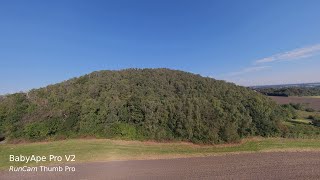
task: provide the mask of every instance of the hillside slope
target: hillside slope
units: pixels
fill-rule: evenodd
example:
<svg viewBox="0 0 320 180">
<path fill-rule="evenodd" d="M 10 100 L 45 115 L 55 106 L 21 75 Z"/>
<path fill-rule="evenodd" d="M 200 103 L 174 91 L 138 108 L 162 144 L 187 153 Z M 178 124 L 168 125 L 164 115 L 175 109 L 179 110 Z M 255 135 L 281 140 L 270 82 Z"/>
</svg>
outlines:
<svg viewBox="0 0 320 180">
<path fill-rule="evenodd" d="M 218 143 L 235 141 L 243 137 L 254 135 L 269 136 L 280 134 L 281 125 L 280 121 L 286 117 L 282 109 L 268 98 L 249 89 L 232 84 L 180 71 L 165 69 L 128 69 L 119 71 L 99 71 L 40 89 L 35 89 L 27 93 L 19 93 L 6 96 L 0 99 L 0 133 L 11 139 L 23 139 L 38 140 L 61 137 L 73 137 L 92 136 L 112 138 L 164 140 L 182 140 L 200 143 Z"/>
</svg>

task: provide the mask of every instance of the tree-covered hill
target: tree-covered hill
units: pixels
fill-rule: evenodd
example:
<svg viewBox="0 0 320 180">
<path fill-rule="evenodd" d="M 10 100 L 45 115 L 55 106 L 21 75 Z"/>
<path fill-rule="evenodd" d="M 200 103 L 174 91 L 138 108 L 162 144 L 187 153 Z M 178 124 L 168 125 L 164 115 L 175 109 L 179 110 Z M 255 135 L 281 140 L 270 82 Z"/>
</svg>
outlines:
<svg viewBox="0 0 320 180">
<path fill-rule="evenodd" d="M 284 110 L 268 98 L 247 88 L 185 72 L 166 69 L 129 69 L 118 71 L 99 71 L 43 88 L 31 90 L 27 93 L 20 93 L 8 95 L 0 98 L 0 133 L 9 139 L 23 139 L 38 140 L 60 138 L 91 136 L 113 138 L 167 140 L 181 140 L 199 143 L 211 143 L 232 142 L 244 137 L 253 135 L 266 136 L 280 135 L 283 127 L 280 121 L 286 118 Z"/>
</svg>

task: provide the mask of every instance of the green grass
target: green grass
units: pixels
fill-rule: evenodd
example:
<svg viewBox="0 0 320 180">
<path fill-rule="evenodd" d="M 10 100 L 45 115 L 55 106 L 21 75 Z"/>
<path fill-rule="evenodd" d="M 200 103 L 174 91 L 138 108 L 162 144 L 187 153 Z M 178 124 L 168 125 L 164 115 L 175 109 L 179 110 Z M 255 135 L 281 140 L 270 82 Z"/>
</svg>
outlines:
<svg viewBox="0 0 320 180">
<path fill-rule="evenodd" d="M 296 110 L 298 117 L 298 119 L 308 119 L 309 116 L 315 116 L 320 115 L 320 112 L 310 112 L 298 110 Z"/>
<path fill-rule="evenodd" d="M 197 145 L 186 143 L 161 143 L 149 142 L 127 141 L 114 140 L 94 139 L 78 139 L 59 141 L 40 143 L 10 144 L 0 144 L 0 169 L 7 169 L 9 166 L 38 165 L 48 164 L 49 162 L 35 164 L 37 163 L 17 163 L 9 162 L 9 155 L 38 155 L 49 156 L 50 154 L 63 156 L 65 155 L 72 154 L 76 154 L 76 163 L 87 162 L 138 159 L 147 159 L 170 158 L 183 157 L 206 156 L 224 153 L 230 153 L 267 151 L 293 149 L 313 149 L 320 150 L 320 139 L 293 139 L 271 138 L 256 138 L 244 140 L 242 143 L 236 144 L 232 144 L 212 146 L 204 145 Z"/>
<path fill-rule="evenodd" d="M 288 122 L 303 124 L 309 125 L 311 125 L 309 124 L 313 122 L 309 119 L 293 119 Z"/>
<path fill-rule="evenodd" d="M 312 98 L 320 98 L 320 96 L 303 96 L 301 97 Z"/>
</svg>

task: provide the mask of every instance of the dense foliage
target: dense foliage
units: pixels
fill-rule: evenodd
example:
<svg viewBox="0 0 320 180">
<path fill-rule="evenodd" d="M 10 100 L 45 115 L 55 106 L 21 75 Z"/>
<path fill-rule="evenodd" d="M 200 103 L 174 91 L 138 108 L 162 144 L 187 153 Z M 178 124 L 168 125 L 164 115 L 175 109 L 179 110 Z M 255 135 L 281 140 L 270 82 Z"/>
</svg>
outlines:
<svg viewBox="0 0 320 180">
<path fill-rule="evenodd" d="M 320 136 L 320 117 L 318 112 L 312 111 L 314 112 L 306 111 L 309 108 L 305 109 L 303 105 L 299 104 L 295 104 L 289 103 L 291 104 L 285 104 L 281 106 L 286 109 L 288 114 L 287 115 L 289 119 L 283 123 L 287 126 L 286 127 L 283 131 L 282 135 L 283 137 L 296 138 L 319 138 Z"/>
<path fill-rule="evenodd" d="M 100 71 L 43 88 L 32 90 L 27 93 L 19 93 L 5 96 L 0 99 L 0 133 L 11 139 L 25 139 L 38 140 L 51 138 L 89 136 L 113 138 L 140 139 L 167 140 L 182 140 L 200 143 L 216 143 L 236 141 L 240 138 L 253 135 L 268 136 L 280 135 L 283 127 L 280 121 L 287 117 L 287 112 L 268 98 L 249 89 L 232 84 L 180 71 L 165 69 L 129 69 L 118 71 Z"/>
<path fill-rule="evenodd" d="M 310 115 L 308 118 L 312 120 L 312 123 L 316 126 L 320 127 L 320 115 Z"/>
<path fill-rule="evenodd" d="M 318 87 L 296 87 L 278 88 L 262 88 L 254 89 L 264 94 L 270 96 L 287 96 L 285 97 L 292 96 L 320 96 L 320 86 L 316 86 Z"/>
</svg>

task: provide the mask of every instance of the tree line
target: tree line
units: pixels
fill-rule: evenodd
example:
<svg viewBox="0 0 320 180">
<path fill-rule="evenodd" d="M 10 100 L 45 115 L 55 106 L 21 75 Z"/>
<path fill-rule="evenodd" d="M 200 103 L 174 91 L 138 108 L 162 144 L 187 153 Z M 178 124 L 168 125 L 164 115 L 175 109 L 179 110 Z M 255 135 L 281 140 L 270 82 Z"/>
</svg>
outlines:
<svg viewBox="0 0 320 180">
<path fill-rule="evenodd" d="M 270 96 L 286 96 L 284 97 L 293 96 L 320 96 L 320 86 L 315 86 L 317 87 L 296 87 L 278 88 L 260 88 L 254 89 L 257 91 L 265 95 Z"/>
</svg>

